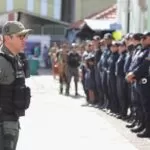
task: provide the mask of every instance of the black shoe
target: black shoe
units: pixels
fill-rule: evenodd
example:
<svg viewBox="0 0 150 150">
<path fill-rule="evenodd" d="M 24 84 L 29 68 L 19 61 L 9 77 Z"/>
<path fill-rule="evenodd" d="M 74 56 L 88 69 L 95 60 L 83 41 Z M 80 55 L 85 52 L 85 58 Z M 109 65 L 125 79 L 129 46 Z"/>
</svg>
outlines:
<svg viewBox="0 0 150 150">
<path fill-rule="evenodd" d="M 115 117 L 118 119 L 122 119 L 122 117 L 123 116 L 119 115 Z"/>
<path fill-rule="evenodd" d="M 136 126 L 136 121 L 132 122 L 134 123 L 128 124 L 125 126 L 128 128 L 132 128 Z"/>
<path fill-rule="evenodd" d="M 76 91 L 75 96 L 79 96 L 78 91 L 77 93 Z"/>
<path fill-rule="evenodd" d="M 60 89 L 59 93 L 62 94 L 63 92 L 63 88 L 60 88 Z"/>
<path fill-rule="evenodd" d="M 66 92 L 65 95 L 68 96 L 69 96 L 69 92 Z"/>
<path fill-rule="evenodd" d="M 131 131 L 135 133 L 142 132 L 145 128 L 146 127 L 142 124 L 136 128 L 131 129 Z"/>
<path fill-rule="evenodd" d="M 144 138 L 149 138 L 150 136 L 150 132 L 147 131 L 149 130 L 145 130 L 144 132 L 137 134 L 137 137 Z"/>
<path fill-rule="evenodd" d="M 85 107 L 89 106 L 89 103 L 87 103 L 83 104 L 80 106 Z"/>
</svg>

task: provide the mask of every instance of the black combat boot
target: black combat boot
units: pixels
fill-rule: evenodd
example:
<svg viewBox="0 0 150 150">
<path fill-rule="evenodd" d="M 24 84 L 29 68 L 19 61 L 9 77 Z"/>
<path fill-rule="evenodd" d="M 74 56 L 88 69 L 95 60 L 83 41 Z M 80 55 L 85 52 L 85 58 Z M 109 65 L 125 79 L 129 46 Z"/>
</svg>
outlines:
<svg viewBox="0 0 150 150">
<path fill-rule="evenodd" d="M 62 94 L 63 92 L 63 85 L 60 85 L 60 88 L 59 93 Z"/>
<path fill-rule="evenodd" d="M 131 131 L 135 133 L 142 132 L 145 128 L 145 124 L 144 123 L 140 123 L 140 125 L 135 128 L 131 129 Z"/>
<path fill-rule="evenodd" d="M 132 128 L 136 126 L 137 122 L 135 119 L 131 124 L 127 124 L 126 127 L 128 128 Z"/>
<path fill-rule="evenodd" d="M 80 95 L 78 93 L 78 84 L 79 83 L 75 82 L 75 96 L 76 96 Z"/>
<path fill-rule="evenodd" d="M 145 130 L 141 133 L 137 134 L 138 137 L 143 138 L 149 138 L 150 136 L 150 123 L 148 121 L 145 126 Z"/>
</svg>

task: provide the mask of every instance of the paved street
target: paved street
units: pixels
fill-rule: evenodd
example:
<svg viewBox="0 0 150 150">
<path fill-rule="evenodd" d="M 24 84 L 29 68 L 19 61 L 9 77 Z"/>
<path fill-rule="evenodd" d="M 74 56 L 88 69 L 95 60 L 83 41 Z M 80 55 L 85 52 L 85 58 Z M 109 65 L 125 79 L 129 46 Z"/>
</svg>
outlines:
<svg viewBox="0 0 150 150">
<path fill-rule="evenodd" d="M 30 109 L 27 112 L 25 117 L 21 119 L 21 128 L 20 137 L 17 150 L 96 150 L 103 149 L 108 150 L 112 149 L 119 150 L 146 150 L 150 149 L 150 143 L 148 139 L 138 139 L 134 134 L 130 133 L 128 129 L 125 128 L 125 122 L 116 119 L 107 115 L 103 112 L 97 109 L 86 107 L 84 108 L 80 106 L 85 102 L 83 97 L 78 98 L 70 97 L 63 96 L 58 94 L 58 81 L 54 80 L 51 76 L 47 75 L 41 75 L 39 76 L 34 76 L 27 80 L 28 85 L 32 87 L 32 101 Z M 83 94 L 82 91 L 79 93 Z M 72 89 L 72 94 L 74 94 Z"/>
</svg>

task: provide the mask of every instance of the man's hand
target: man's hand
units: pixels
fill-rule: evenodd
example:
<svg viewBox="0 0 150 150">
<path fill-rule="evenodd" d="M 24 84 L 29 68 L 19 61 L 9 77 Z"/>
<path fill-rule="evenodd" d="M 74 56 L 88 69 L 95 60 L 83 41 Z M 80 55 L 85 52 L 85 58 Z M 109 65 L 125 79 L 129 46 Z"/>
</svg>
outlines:
<svg viewBox="0 0 150 150">
<path fill-rule="evenodd" d="M 135 75 L 131 72 L 130 72 L 126 75 L 126 79 L 129 83 L 133 83 L 135 80 Z"/>
</svg>

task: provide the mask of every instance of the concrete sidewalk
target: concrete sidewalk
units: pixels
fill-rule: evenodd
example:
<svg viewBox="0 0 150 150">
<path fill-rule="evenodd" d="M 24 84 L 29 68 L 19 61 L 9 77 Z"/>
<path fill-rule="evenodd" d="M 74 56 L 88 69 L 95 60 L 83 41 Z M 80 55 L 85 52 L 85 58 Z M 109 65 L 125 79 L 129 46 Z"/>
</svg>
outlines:
<svg viewBox="0 0 150 150">
<path fill-rule="evenodd" d="M 20 137 L 17 150 L 81 150 L 98 150 L 103 149 L 108 150 L 112 149 L 117 150 L 146 150 L 150 149 L 150 142 L 146 139 L 138 139 L 135 135 L 130 133 L 128 129 L 125 128 L 125 122 L 118 120 L 107 115 L 99 110 L 93 108 L 87 107 L 84 108 L 80 106 L 85 102 L 84 97 L 76 98 L 68 97 L 58 94 L 58 81 L 53 80 L 52 76 L 46 75 L 32 77 L 27 80 L 28 85 L 32 87 L 32 101 L 30 109 L 27 112 L 26 117 L 21 119 L 21 128 Z M 143 147 L 141 146 L 144 142 Z"/>
</svg>

